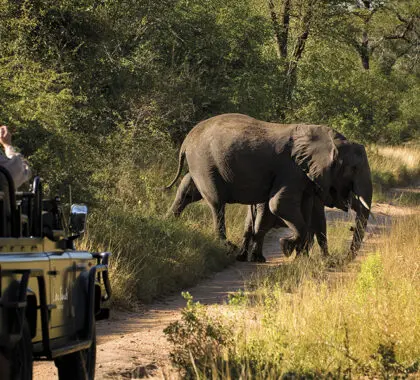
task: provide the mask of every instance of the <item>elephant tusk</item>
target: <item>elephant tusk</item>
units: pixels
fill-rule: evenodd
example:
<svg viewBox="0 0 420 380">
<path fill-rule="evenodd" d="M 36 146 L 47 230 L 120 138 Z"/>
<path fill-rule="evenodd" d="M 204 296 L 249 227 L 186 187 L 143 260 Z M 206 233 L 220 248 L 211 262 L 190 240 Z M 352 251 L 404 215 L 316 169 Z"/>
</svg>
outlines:
<svg viewBox="0 0 420 380">
<path fill-rule="evenodd" d="M 363 206 L 368 210 L 370 210 L 370 208 L 367 204 L 363 198 L 364 197 L 359 196 L 358 199 Z"/>
<path fill-rule="evenodd" d="M 370 210 L 370 208 L 367 204 L 365 200 L 364 200 L 362 196 L 358 196 L 357 194 L 353 193 L 355 198 L 368 210 Z"/>
</svg>

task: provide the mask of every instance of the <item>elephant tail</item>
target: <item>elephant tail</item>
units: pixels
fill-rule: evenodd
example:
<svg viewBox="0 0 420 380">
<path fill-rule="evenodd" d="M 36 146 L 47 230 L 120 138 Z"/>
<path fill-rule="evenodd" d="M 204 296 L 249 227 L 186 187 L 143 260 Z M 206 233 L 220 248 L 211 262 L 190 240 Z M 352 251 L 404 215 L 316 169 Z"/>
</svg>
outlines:
<svg viewBox="0 0 420 380">
<path fill-rule="evenodd" d="M 184 162 L 185 158 L 185 150 L 184 145 L 183 143 L 180 149 L 178 163 L 178 167 L 176 175 L 172 182 L 163 189 L 168 190 L 175 184 L 179 177 L 180 177 Z"/>
</svg>

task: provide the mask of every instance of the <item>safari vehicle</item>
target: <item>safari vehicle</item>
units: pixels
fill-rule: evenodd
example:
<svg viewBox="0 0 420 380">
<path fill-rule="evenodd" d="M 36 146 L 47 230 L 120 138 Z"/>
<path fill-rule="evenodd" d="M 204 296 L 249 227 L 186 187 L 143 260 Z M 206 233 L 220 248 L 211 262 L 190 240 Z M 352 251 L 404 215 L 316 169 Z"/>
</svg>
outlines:
<svg viewBox="0 0 420 380">
<path fill-rule="evenodd" d="M 59 199 L 43 199 L 40 177 L 35 178 L 30 192 L 15 192 L 13 181 L 6 169 L 0 168 L 0 379 L 13 379 L 26 380 L 32 378 L 32 368 L 33 360 L 53 360 L 58 369 L 59 379 L 94 379 L 96 348 L 95 320 L 106 319 L 109 315 L 108 303 L 111 293 L 108 275 L 108 263 L 109 253 L 92 253 L 75 249 L 74 241 L 84 231 L 87 211 L 86 205 L 73 205 L 70 216 L 70 224 L 67 229 Z"/>
</svg>

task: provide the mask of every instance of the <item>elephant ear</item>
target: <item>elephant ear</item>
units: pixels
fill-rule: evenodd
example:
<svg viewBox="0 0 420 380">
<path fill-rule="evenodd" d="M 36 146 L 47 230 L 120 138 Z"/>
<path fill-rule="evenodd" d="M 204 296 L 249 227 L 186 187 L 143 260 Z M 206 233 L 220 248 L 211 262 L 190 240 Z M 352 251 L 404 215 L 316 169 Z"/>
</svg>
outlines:
<svg viewBox="0 0 420 380">
<path fill-rule="evenodd" d="M 316 187 L 324 194 L 320 194 L 322 198 L 329 197 L 329 189 L 331 181 L 331 168 L 338 154 L 338 151 L 335 145 L 334 140 L 335 135 L 333 130 L 325 126 L 313 125 L 297 125 L 292 133 L 291 140 L 291 156 L 296 163 L 307 175 L 310 180 L 315 183 Z"/>
</svg>

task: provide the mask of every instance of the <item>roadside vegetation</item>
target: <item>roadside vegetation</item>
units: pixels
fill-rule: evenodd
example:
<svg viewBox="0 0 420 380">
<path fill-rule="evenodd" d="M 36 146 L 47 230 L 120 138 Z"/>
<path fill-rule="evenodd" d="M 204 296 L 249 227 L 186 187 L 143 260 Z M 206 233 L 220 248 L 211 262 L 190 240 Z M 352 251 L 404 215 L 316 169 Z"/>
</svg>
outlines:
<svg viewBox="0 0 420 380">
<path fill-rule="evenodd" d="M 89 218 L 89 232 L 82 244 L 87 248 L 95 250 L 110 250 L 113 254 L 111 265 L 111 279 L 114 292 L 114 302 L 121 307 L 135 307 L 138 301 L 148 302 L 161 295 L 180 290 L 192 285 L 212 272 L 219 270 L 234 260 L 234 254 L 229 255 L 226 247 L 215 238 L 210 211 L 204 201 L 188 206 L 180 218 L 164 217 L 175 195 L 175 189 L 165 192 L 161 190 L 164 180 L 172 177 L 176 167 L 153 164 L 138 177 L 128 172 L 129 162 L 124 170 L 128 177 L 118 176 L 118 186 L 109 189 L 104 195 L 104 203 L 110 205 L 93 211 Z M 402 193 L 396 194 L 388 192 L 392 186 L 407 186 L 419 179 L 420 147 L 391 147 L 372 145 L 367 149 L 372 170 L 375 189 L 374 196 L 376 201 L 390 201 L 400 205 L 415 206 L 420 204 L 420 195 L 416 193 Z M 315 261 L 311 261 L 311 268 L 320 276 L 325 274 L 328 267 L 342 268 L 346 265 L 348 242 L 344 238 L 350 239 L 351 235 L 350 229 L 350 215 L 345 227 L 340 223 L 329 223 L 331 258 L 324 262 L 318 254 Z M 229 240 L 240 246 L 247 206 L 228 205 L 226 223 Z M 286 281 L 287 277 L 280 270 L 269 275 L 279 281 Z M 293 266 L 282 269 L 286 271 L 304 270 Z M 177 154 L 174 148 L 171 153 L 175 158 Z M 293 275 L 291 282 L 297 279 Z"/>
<path fill-rule="evenodd" d="M 89 233 L 82 243 L 85 248 L 95 250 L 109 250 L 113 254 L 110 266 L 110 274 L 114 303 L 123 308 L 135 308 L 139 302 L 149 302 L 162 295 L 172 293 L 193 285 L 199 280 L 235 261 L 235 257 L 222 242 L 217 239 L 213 229 L 210 212 L 204 203 L 190 206 L 179 220 L 165 218 L 163 213 L 157 215 L 145 205 L 134 207 L 116 205 L 100 212 L 95 211 L 89 218 Z M 244 207 L 228 207 L 227 220 L 229 236 L 234 243 L 239 244 L 245 213 Z M 165 206 L 169 207 L 170 203 L 166 199 Z"/>
<path fill-rule="evenodd" d="M 414 185 L 418 183 L 420 175 L 420 143 L 414 143 L 396 146 L 376 145 L 369 145 L 368 148 L 369 161 L 372 172 L 373 181 L 376 186 L 376 190 L 387 190 L 392 187 Z"/>
<path fill-rule="evenodd" d="M 374 240 L 361 260 L 343 268 L 345 272 L 336 272 L 337 268 L 323 265 L 316 257 L 297 259 L 273 269 L 265 270 L 252 280 L 247 289 L 232 295 L 227 305 L 209 308 L 196 304 L 189 298 L 181 320 L 168 326 L 166 333 L 173 344 L 172 359 L 187 378 L 242 379 L 291 378 L 389 378 L 404 377 L 418 373 L 420 369 L 419 327 L 420 319 L 420 301 L 418 295 L 420 287 L 419 265 L 420 259 L 420 235 L 412 232 L 420 230 L 420 214 L 397 219 Z M 347 225 L 329 232 L 340 241 L 346 234 Z M 341 251 L 336 247 L 332 250 L 334 255 Z"/>
</svg>

